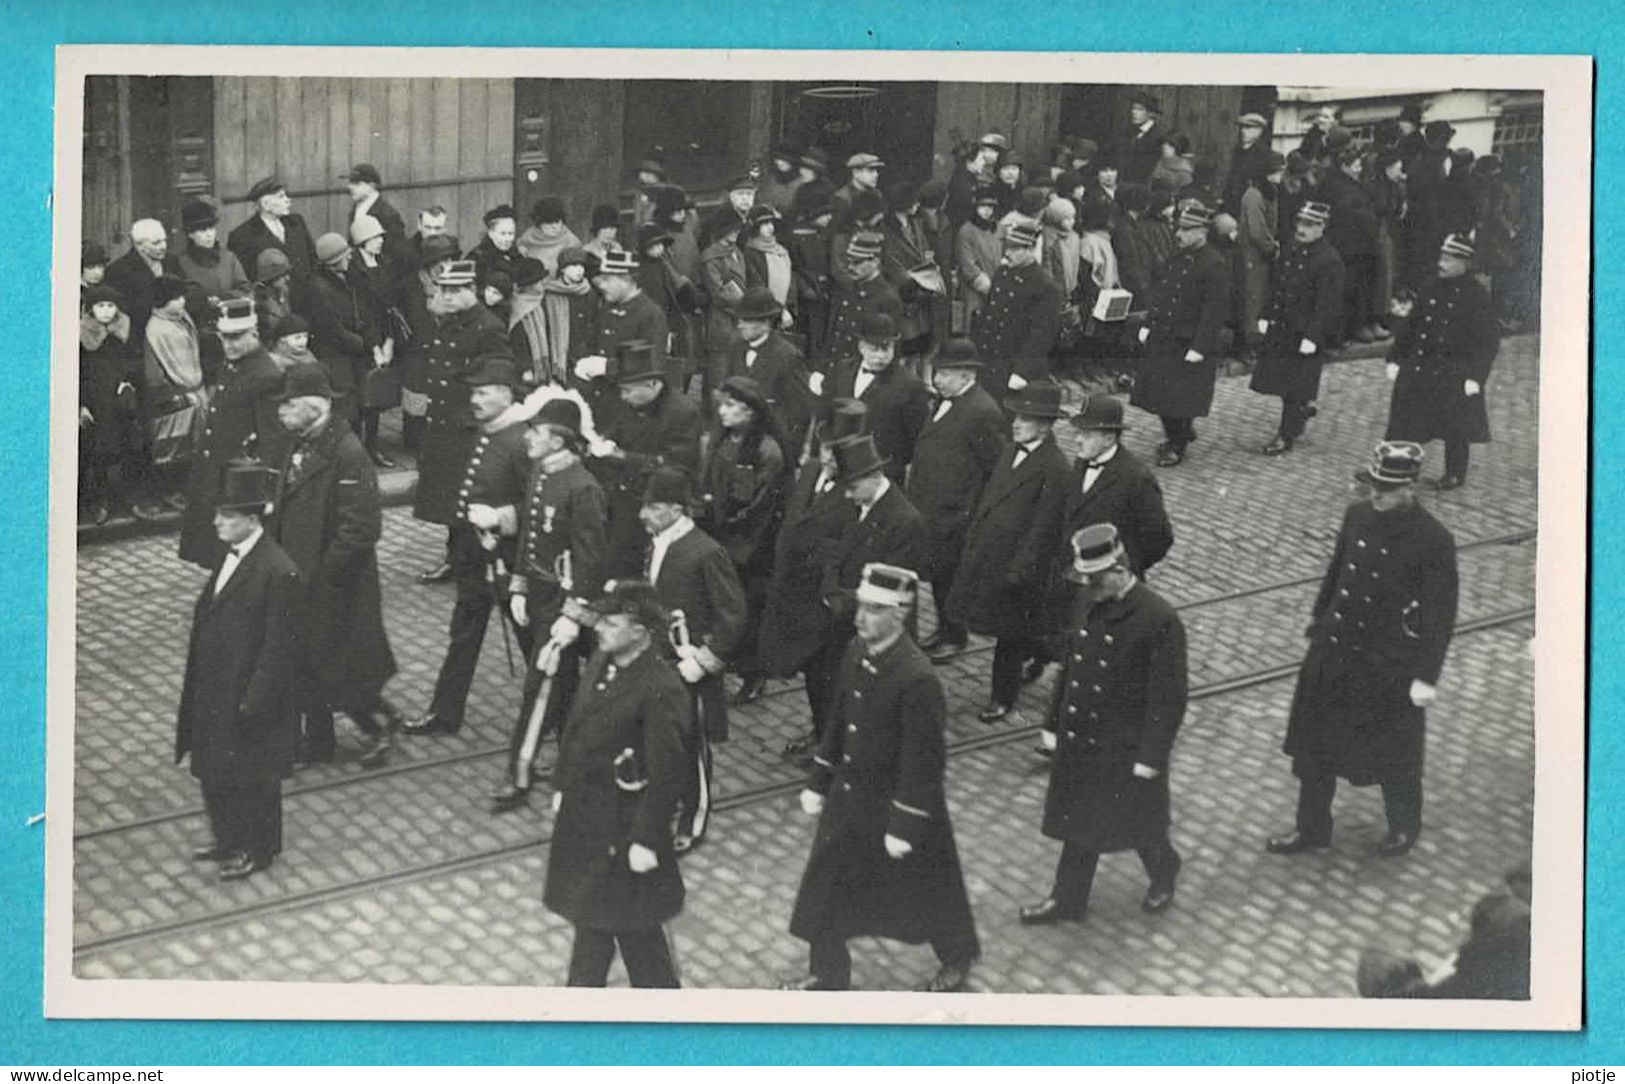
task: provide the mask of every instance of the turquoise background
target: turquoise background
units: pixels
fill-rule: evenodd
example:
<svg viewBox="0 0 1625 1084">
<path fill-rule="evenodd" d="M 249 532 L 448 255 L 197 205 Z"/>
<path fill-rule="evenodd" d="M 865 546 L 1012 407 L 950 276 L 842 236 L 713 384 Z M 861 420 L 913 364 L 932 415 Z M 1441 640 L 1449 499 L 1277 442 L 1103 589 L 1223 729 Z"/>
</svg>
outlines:
<svg viewBox="0 0 1625 1084">
<path fill-rule="evenodd" d="M 1587 1029 L 1579 1034 L 1439 1034 L 1282 1031 L 630 1025 L 320 1024 L 45 1021 L 42 1014 L 43 830 L 23 823 L 43 807 L 48 355 L 54 48 L 61 43 L 291 44 L 1169 51 L 1591 54 L 1598 62 L 1595 173 L 1598 191 L 1595 340 L 1604 358 L 1620 343 L 1619 261 L 1611 256 L 1625 217 L 1611 199 L 1625 121 L 1617 86 L 1625 44 L 1625 9 L 1599 0 L 1328 4 L 1303 0 L 1028 4 L 939 0 L 841 5 L 780 0 L 556 4 L 295 2 L 261 6 L 248 2 L 118 3 L 16 0 L 6 4 L 0 62 L 0 329 L 0 461 L 7 498 L 0 519 L 0 750 L 0 896 L 6 936 L 0 947 L 0 1063 L 51 1065 L 240 1063 L 777 1062 L 1480 1063 L 1613 1064 L 1625 1063 L 1625 1015 L 1618 995 L 1625 939 L 1607 936 L 1618 904 L 1625 803 L 1590 798 L 1588 884 Z M 1625 393 L 1603 370 L 1595 386 L 1593 589 L 1604 599 L 1621 586 L 1621 560 L 1607 541 L 1619 519 L 1622 471 L 1613 463 Z M 1625 737 L 1604 724 L 1593 737 L 1591 776 L 1609 788 L 1625 751 Z M 1591 691 L 1598 718 L 1613 718 L 1623 703 L 1620 678 L 1600 667 Z M 1625 631 L 1625 608 L 1604 606 L 1592 632 L 1603 646 Z"/>
</svg>

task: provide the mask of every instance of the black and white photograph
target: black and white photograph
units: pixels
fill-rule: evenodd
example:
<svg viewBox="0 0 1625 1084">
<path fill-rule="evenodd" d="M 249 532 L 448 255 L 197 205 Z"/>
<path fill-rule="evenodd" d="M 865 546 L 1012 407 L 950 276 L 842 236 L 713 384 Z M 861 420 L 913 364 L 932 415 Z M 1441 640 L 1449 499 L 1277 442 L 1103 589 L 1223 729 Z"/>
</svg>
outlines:
<svg viewBox="0 0 1625 1084">
<path fill-rule="evenodd" d="M 53 418 L 47 1012 L 59 1016 L 621 1020 L 1571 1029 L 1581 1025 L 1591 68 L 1575 58 L 108 47 L 59 50 Z"/>
</svg>

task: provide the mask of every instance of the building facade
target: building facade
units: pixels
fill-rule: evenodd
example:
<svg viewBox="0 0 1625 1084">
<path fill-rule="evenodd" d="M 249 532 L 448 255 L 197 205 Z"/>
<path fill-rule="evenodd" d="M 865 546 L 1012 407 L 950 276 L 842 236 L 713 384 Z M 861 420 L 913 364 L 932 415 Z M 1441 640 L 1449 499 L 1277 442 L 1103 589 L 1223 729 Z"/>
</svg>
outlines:
<svg viewBox="0 0 1625 1084">
<path fill-rule="evenodd" d="M 1340 123 L 1362 139 L 1370 139 L 1379 122 L 1397 117 L 1407 104 L 1420 105 L 1424 123 L 1442 119 L 1456 128 L 1451 146 L 1469 148 L 1477 157 L 1493 154 L 1509 160 L 1539 155 L 1543 126 L 1543 103 L 1540 91 L 1524 91 L 1412 88 L 1356 89 L 1352 88 L 1281 87 L 1274 121 L 1272 146 L 1283 154 L 1296 149 L 1317 114 L 1328 105 L 1337 111 Z"/>
</svg>

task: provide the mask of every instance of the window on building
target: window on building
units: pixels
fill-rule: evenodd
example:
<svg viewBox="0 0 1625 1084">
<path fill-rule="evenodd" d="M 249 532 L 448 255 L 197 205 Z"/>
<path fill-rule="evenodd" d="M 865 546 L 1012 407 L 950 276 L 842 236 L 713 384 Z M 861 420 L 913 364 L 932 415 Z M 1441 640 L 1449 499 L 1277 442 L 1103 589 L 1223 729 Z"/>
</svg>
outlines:
<svg viewBox="0 0 1625 1084">
<path fill-rule="evenodd" d="M 1539 150 L 1542 138 L 1543 124 L 1543 109 L 1536 107 L 1532 108 L 1504 110 L 1496 119 L 1492 143 L 1492 153 L 1505 159 L 1509 154 Z"/>
</svg>

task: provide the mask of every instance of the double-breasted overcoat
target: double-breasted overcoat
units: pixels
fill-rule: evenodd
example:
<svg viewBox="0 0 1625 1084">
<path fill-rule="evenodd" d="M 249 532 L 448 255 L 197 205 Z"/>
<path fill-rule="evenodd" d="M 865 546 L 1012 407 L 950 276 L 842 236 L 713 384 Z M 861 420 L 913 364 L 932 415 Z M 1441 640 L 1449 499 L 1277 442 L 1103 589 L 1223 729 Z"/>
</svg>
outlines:
<svg viewBox="0 0 1625 1084">
<path fill-rule="evenodd" d="M 1210 411 L 1214 394 L 1221 333 L 1230 314 L 1232 295 L 1232 262 L 1211 245 L 1207 244 L 1177 252 L 1162 269 L 1152 288 L 1148 302 L 1147 335 L 1142 361 L 1130 402 L 1154 414 L 1174 418 L 1205 417 Z M 1191 350 L 1203 357 L 1200 361 L 1186 360 Z"/>
<path fill-rule="evenodd" d="M 1488 291 L 1468 274 L 1449 279 L 1435 278 L 1423 286 L 1389 356 L 1390 363 L 1398 363 L 1399 371 L 1392 393 L 1386 439 L 1425 443 L 1435 439 L 1486 442 L 1490 437 L 1485 387 L 1499 346 L 1498 323 Z M 1478 393 L 1468 396 L 1464 386 L 1469 379 L 1479 384 Z"/>
<path fill-rule="evenodd" d="M 1344 270 L 1340 256 L 1323 237 L 1306 245 L 1291 241 L 1285 248 L 1278 265 L 1274 293 L 1263 317 L 1269 321 L 1250 386 L 1255 392 L 1306 402 L 1317 398 L 1324 353 L 1337 336 L 1341 322 Z M 1317 351 L 1306 356 L 1299 351 L 1304 339 L 1315 345 Z"/>
</svg>

